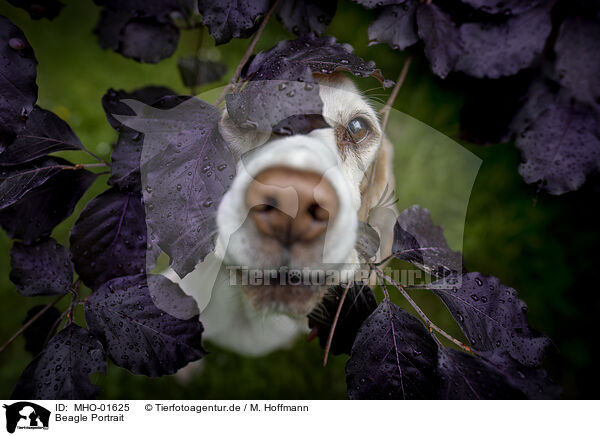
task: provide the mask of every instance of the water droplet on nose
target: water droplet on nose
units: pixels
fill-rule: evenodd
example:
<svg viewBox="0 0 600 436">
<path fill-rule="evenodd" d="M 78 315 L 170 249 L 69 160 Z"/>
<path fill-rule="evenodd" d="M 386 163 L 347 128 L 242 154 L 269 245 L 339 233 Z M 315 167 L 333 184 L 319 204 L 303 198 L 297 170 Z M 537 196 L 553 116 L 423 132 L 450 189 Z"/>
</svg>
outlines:
<svg viewBox="0 0 600 436">
<path fill-rule="evenodd" d="M 480 278 L 476 278 L 475 281 L 478 286 L 482 286 L 483 284 L 482 280 Z"/>
<path fill-rule="evenodd" d="M 207 199 L 207 200 L 203 202 L 203 206 L 205 207 L 209 207 L 212 206 L 213 202 L 214 201 L 210 198 Z"/>
<path fill-rule="evenodd" d="M 220 171 L 222 171 L 226 169 L 227 168 L 227 164 L 222 164 L 220 165 L 216 168 Z"/>
<path fill-rule="evenodd" d="M 177 184 L 176 189 L 178 190 L 176 191 L 180 191 L 182 190 L 182 186 L 181 184 Z"/>
</svg>

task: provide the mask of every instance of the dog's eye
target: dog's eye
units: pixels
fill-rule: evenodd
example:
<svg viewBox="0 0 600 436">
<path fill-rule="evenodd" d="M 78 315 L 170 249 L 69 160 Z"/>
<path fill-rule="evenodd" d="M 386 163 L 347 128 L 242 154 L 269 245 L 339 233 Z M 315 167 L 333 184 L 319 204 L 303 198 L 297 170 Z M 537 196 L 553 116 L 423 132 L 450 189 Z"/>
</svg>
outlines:
<svg viewBox="0 0 600 436">
<path fill-rule="evenodd" d="M 364 118 L 358 117 L 353 119 L 349 122 L 347 126 L 347 130 L 350 136 L 355 143 L 358 143 L 365 139 L 369 132 L 370 131 L 368 122 Z"/>
</svg>

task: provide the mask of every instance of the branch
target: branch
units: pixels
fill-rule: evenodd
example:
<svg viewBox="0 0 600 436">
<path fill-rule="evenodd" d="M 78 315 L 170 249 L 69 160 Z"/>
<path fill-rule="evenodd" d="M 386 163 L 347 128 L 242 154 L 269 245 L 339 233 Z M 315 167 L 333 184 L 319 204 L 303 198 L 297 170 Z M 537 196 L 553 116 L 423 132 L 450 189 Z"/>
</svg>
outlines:
<svg viewBox="0 0 600 436">
<path fill-rule="evenodd" d="M 323 364 L 324 368 L 326 366 L 335 330 L 341 311 L 344 302 L 350 287 L 353 282 L 349 281 L 341 297 L 329 334 L 327 342 L 325 349 Z"/>
<path fill-rule="evenodd" d="M 59 296 L 49 303 L 43 308 L 35 315 L 14 334 L 7 342 L 0 347 L 0 354 L 16 339 L 28 328 L 39 318 L 47 311 L 59 301 L 67 294 L 64 294 Z"/>
<path fill-rule="evenodd" d="M 381 126 L 382 132 L 385 132 L 387 125 L 391 109 L 400 89 L 401 88 L 406 77 L 407 73 L 412 61 L 413 55 L 409 54 L 405 61 L 401 71 L 394 87 L 384 107 L 380 111 L 382 118 Z"/>
<path fill-rule="evenodd" d="M 434 330 L 464 350 L 470 352 L 474 351 L 471 348 L 449 334 L 433 323 L 410 296 L 402 285 L 398 283 L 377 268 L 374 268 L 376 274 L 383 278 L 396 287 L 427 325 L 429 329 L 430 333 Z M 439 342 L 433 334 L 434 339 Z"/>
<path fill-rule="evenodd" d="M 234 73 L 228 85 L 224 87 L 221 93 L 215 101 L 214 105 L 217 106 L 223 101 L 225 97 L 230 91 L 238 80 L 241 74 L 243 68 L 253 53 L 254 49 L 264 30 L 270 18 L 279 4 L 280 0 L 276 0 L 263 19 L 258 29 L 247 48 Z"/>
</svg>

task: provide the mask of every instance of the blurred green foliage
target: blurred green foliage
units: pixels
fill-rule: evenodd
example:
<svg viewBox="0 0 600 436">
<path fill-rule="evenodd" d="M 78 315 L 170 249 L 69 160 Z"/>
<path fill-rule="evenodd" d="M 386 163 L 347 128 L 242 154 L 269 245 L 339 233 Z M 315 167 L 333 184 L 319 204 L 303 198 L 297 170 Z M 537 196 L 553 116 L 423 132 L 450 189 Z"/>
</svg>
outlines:
<svg viewBox="0 0 600 436">
<path fill-rule="evenodd" d="M 517 171 L 520 156 L 511 143 L 484 148 L 463 144 L 483 160 L 472 192 L 467 214 L 463 245 L 468 269 L 498 276 L 506 284 L 514 287 L 529 306 L 529 318 L 532 325 L 552 338 L 557 352 L 546 361 L 553 377 L 563 386 L 565 398 L 594 397 L 595 368 L 598 364 L 594 318 L 600 309 L 593 273 L 600 263 L 597 252 L 600 241 L 597 212 L 587 206 L 597 201 L 598 194 L 588 187 L 577 193 L 556 197 L 539 195 L 522 181 Z M 156 65 L 141 64 L 100 48 L 92 32 L 100 11 L 91 1 L 71 0 L 54 21 L 32 21 L 25 12 L 2 2 L 0 12 L 22 29 L 35 51 L 38 62 L 39 105 L 55 112 L 66 120 L 89 149 L 108 160 L 116 134 L 106 121 L 100 100 L 108 88 L 131 90 L 147 85 L 166 85 L 181 93 L 186 93 L 177 72 L 177 57 L 194 54 L 198 38 L 198 31 L 184 31 L 176 55 Z M 187 381 L 177 380 L 174 376 L 152 379 L 132 376 L 126 371 L 109 364 L 108 376 L 94 375 L 93 380 L 101 389 L 100 398 L 112 399 L 121 398 L 345 398 L 344 356 L 331 357 L 326 368 L 322 368 L 322 352 L 317 343 L 300 339 L 292 349 L 279 351 L 260 359 L 245 358 L 208 346 L 210 353 L 204 361 L 202 370 L 190 373 Z M 423 58 L 417 55 L 394 106 L 456 140 L 458 132 L 458 116 L 462 101 L 461 95 L 433 76 Z M 353 45 L 358 56 L 375 61 L 386 77 L 396 78 L 406 56 L 381 45 L 368 47 L 367 28 L 375 14 L 346 0 L 342 0 L 328 33 Z M 0 233 L 0 342 L 4 342 L 20 327 L 29 307 L 51 301 L 45 298 L 29 299 L 19 296 L 8 279 L 10 240 Z M 0 398 L 8 398 L 19 375 L 32 357 L 24 351 L 23 339 L 19 338 L 0 355 Z M 249 41 L 237 40 L 217 48 L 205 30 L 202 49 L 206 56 L 226 63 L 231 75 Z M 414 296 L 424 310 L 443 327 L 456 334 L 456 328 L 444 307 L 430 295 L 418 293 Z M 73 216 L 59 226 L 52 235 L 60 242 L 68 245 L 68 231 L 83 207 L 91 198 L 106 189 L 106 176 L 102 176 L 79 203 Z M 292 38 L 276 20 L 268 24 L 256 50 L 268 49 L 277 41 Z M 374 79 L 359 84 L 370 97 L 386 99 L 387 95 Z M 430 177 L 430 168 L 412 175 L 411 186 L 416 188 Z M 89 156 L 75 151 L 68 156 L 79 162 L 89 162 Z M 64 311 L 66 300 L 57 306 Z M 78 308 L 77 319 L 83 319 Z"/>
</svg>

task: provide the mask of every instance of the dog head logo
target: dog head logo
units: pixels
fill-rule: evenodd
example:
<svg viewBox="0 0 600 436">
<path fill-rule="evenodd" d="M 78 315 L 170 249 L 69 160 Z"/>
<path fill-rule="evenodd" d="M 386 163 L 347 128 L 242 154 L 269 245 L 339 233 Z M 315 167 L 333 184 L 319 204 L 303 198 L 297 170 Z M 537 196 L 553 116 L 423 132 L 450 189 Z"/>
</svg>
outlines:
<svg viewBox="0 0 600 436">
<path fill-rule="evenodd" d="M 50 411 L 34 403 L 22 401 L 9 405 L 4 405 L 6 417 L 6 428 L 9 433 L 14 433 L 16 429 L 47 429 L 49 425 Z"/>
</svg>

